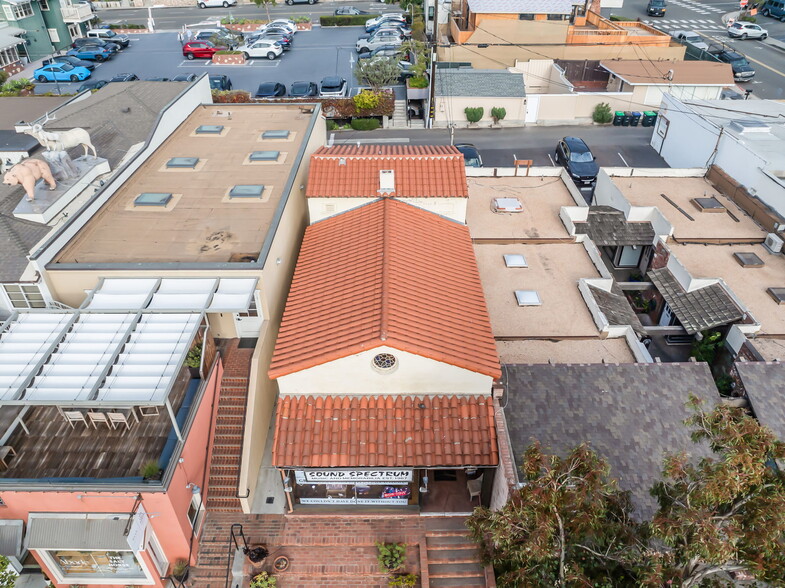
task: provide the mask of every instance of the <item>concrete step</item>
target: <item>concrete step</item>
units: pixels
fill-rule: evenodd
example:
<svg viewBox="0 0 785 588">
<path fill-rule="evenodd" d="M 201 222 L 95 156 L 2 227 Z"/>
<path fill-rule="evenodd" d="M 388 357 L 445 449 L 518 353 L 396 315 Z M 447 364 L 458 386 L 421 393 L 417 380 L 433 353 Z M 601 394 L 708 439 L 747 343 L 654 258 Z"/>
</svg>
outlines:
<svg viewBox="0 0 785 588">
<path fill-rule="evenodd" d="M 436 536 L 430 535 L 426 535 L 426 544 L 429 551 L 433 549 L 470 549 L 477 547 L 469 537 L 461 535 L 442 535 Z"/>
<path fill-rule="evenodd" d="M 478 560 L 478 554 L 477 549 L 464 549 L 436 550 L 430 550 L 428 554 L 429 563 L 476 563 Z"/>
<path fill-rule="evenodd" d="M 436 578 L 430 577 L 429 586 L 433 588 L 450 587 L 461 587 L 486 586 L 486 581 L 484 575 L 483 576 L 450 578 Z"/>
<path fill-rule="evenodd" d="M 457 530 L 465 533 L 469 531 L 465 524 L 467 519 L 465 516 L 447 516 L 443 517 L 423 517 L 426 533 L 432 532 L 449 531 L 453 531 Z"/>
<path fill-rule="evenodd" d="M 428 569 L 430 578 L 457 578 L 474 577 L 479 576 L 484 577 L 484 568 L 479 562 L 465 563 L 429 563 Z"/>
</svg>

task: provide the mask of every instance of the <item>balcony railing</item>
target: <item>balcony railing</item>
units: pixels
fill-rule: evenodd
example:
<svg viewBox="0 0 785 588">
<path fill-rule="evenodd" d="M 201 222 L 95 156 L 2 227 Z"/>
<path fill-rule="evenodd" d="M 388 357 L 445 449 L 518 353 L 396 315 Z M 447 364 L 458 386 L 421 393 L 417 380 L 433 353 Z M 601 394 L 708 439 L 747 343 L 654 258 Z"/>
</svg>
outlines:
<svg viewBox="0 0 785 588">
<path fill-rule="evenodd" d="M 75 4 L 73 5 L 67 4 L 65 5 L 61 5 L 61 11 L 64 22 L 71 23 L 78 23 L 85 22 L 93 18 L 93 13 L 91 7 L 87 4 Z"/>
</svg>

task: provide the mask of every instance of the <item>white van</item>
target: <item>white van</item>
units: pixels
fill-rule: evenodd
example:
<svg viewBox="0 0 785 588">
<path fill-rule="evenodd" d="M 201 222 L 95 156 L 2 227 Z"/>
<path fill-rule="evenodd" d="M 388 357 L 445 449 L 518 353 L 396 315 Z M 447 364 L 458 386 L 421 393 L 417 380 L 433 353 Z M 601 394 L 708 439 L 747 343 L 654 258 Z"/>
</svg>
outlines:
<svg viewBox="0 0 785 588">
<path fill-rule="evenodd" d="M 118 34 L 110 29 L 91 29 L 86 32 L 86 37 L 99 39 L 116 44 L 123 48 L 129 47 L 130 40 L 128 36 L 123 34 Z"/>
<path fill-rule="evenodd" d="M 237 6 L 237 0 L 197 0 L 197 6 L 202 9 L 209 7 L 222 7 L 227 8 L 230 6 Z"/>
</svg>

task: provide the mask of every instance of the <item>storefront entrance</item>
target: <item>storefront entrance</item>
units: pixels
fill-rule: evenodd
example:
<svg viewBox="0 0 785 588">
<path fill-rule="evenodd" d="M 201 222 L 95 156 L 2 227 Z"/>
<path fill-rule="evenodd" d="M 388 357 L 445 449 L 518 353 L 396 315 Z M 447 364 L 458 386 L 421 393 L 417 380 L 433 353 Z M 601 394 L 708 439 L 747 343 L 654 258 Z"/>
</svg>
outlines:
<svg viewBox="0 0 785 588">
<path fill-rule="evenodd" d="M 294 504 L 305 505 L 321 504 L 342 505 L 404 506 L 417 503 L 414 487 L 416 483 L 414 471 L 410 469 L 388 470 L 359 470 L 330 469 L 326 470 L 294 470 L 294 483 L 292 490 Z"/>
<path fill-rule="evenodd" d="M 429 514 L 444 513 L 468 513 L 481 503 L 479 497 L 471 499 L 468 484 L 469 479 L 480 479 L 479 475 L 486 476 L 476 471 L 468 476 L 465 470 L 457 469 L 447 470 L 428 470 L 428 493 L 420 493 L 420 502 L 421 512 Z"/>
</svg>

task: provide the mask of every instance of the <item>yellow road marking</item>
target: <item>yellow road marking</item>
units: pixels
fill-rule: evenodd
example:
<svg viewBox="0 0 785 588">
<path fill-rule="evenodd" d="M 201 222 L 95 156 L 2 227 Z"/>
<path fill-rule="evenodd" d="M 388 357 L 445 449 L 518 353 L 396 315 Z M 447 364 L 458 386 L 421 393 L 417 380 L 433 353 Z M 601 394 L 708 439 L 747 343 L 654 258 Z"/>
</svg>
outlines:
<svg viewBox="0 0 785 588">
<path fill-rule="evenodd" d="M 745 55 L 745 56 L 748 60 L 753 62 L 766 68 L 783 77 L 785 77 L 785 73 L 774 68 L 764 63 L 753 58 L 749 57 L 749 55 Z"/>
</svg>

